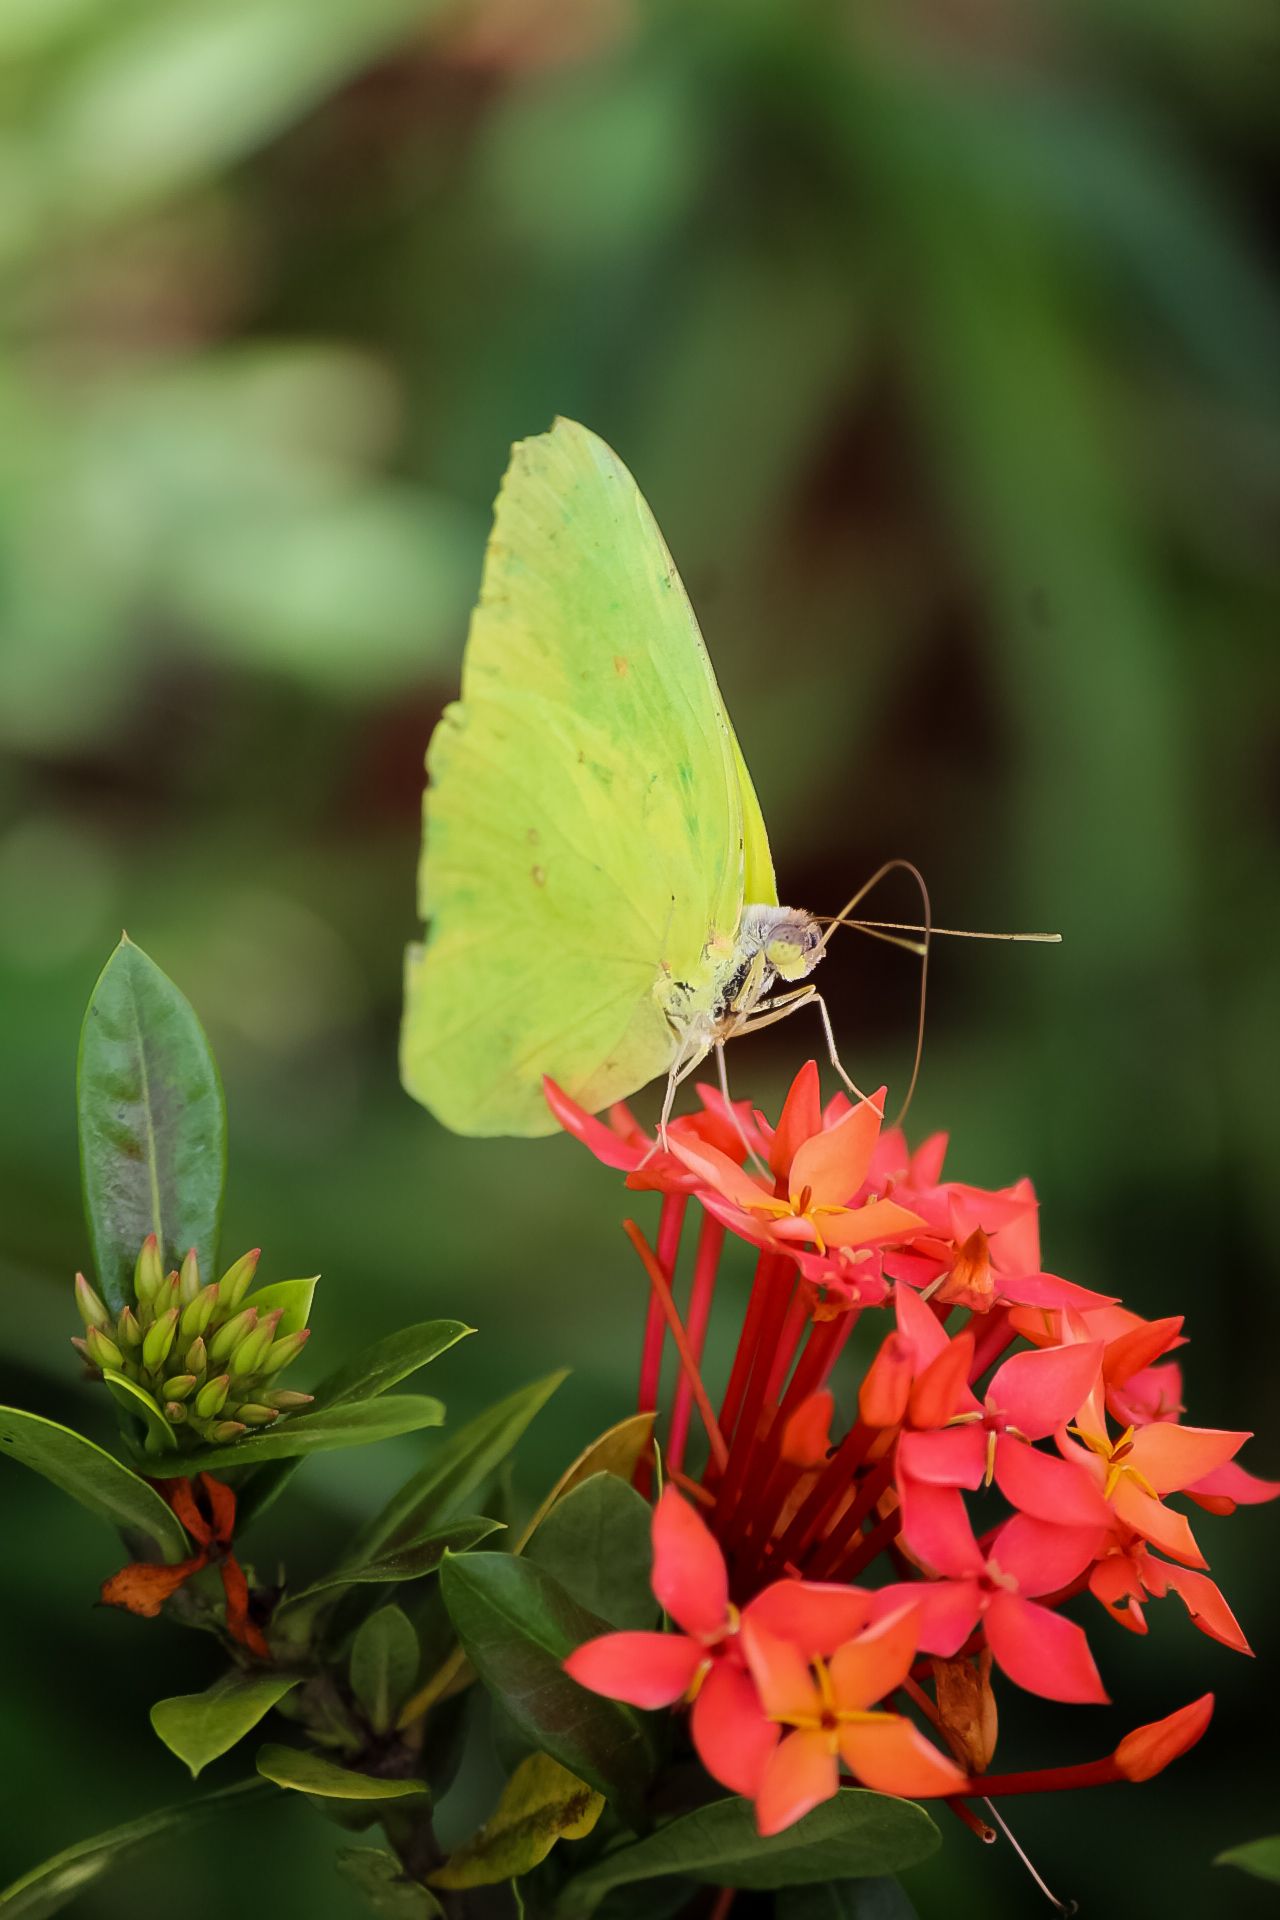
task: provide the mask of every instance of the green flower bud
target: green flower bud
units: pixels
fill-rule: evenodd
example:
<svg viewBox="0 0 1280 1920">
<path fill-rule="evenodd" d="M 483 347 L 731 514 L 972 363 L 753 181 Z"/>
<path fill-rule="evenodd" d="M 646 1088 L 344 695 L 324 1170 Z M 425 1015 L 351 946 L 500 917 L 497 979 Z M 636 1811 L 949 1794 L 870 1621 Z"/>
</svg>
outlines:
<svg viewBox="0 0 1280 1920">
<path fill-rule="evenodd" d="M 197 1392 L 194 1403 L 194 1411 L 199 1418 L 208 1419 L 220 1413 L 226 1401 L 230 1387 L 230 1377 L 225 1373 L 208 1381 Z"/>
<path fill-rule="evenodd" d="M 187 1399 L 198 1384 L 197 1377 L 194 1373 L 181 1373 L 164 1380 L 163 1393 L 168 1401 L 182 1401 Z"/>
<path fill-rule="evenodd" d="M 240 1404 L 235 1411 L 237 1418 L 248 1426 L 255 1427 L 263 1427 L 269 1425 L 279 1418 L 277 1409 L 261 1404 L 249 1402 Z"/>
<path fill-rule="evenodd" d="M 171 1425 L 179 1425 L 187 1420 L 187 1407 L 176 1400 L 168 1400 L 163 1407 L 164 1415 Z"/>
<path fill-rule="evenodd" d="M 253 1280 L 262 1249 L 254 1249 L 244 1255 L 229 1268 L 219 1283 L 226 1312 L 233 1312 L 238 1309 Z"/>
<path fill-rule="evenodd" d="M 237 1419 L 222 1420 L 213 1426 L 210 1437 L 215 1443 L 224 1444 L 239 1439 L 247 1430 L 245 1424 Z"/>
<path fill-rule="evenodd" d="M 85 1327 L 97 1327 L 106 1332 L 111 1332 L 113 1322 L 109 1310 L 82 1273 L 77 1273 L 75 1279 L 75 1299 L 78 1312 Z"/>
<path fill-rule="evenodd" d="M 305 1328 L 294 1333 L 275 1340 L 258 1364 L 258 1374 L 270 1375 L 278 1372 L 293 1361 L 302 1350 L 310 1336 L 310 1330 Z"/>
<path fill-rule="evenodd" d="M 71 1336 L 71 1343 L 87 1364 L 92 1365 L 89 1354 L 86 1339 L 78 1336 Z"/>
<path fill-rule="evenodd" d="M 94 1365 L 119 1371 L 123 1363 L 123 1355 L 113 1340 L 98 1327 L 92 1327 L 87 1330 L 85 1338 L 85 1348 L 88 1356 Z"/>
<path fill-rule="evenodd" d="M 267 1315 L 238 1345 L 231 1357 L 231 1371 L 245 1380 L 255 1373 L 261 1360 L 272 1345 L 279 1322 L 283 1315 L 283 1309 L 277 1309 Z"/>
<path fill-rule="evenodd" d="M 190 1299 L 184 1303 L 180 1322 L 182 1337 L 189 1340 L 206 1332 L 220 1304 L 220 1284 L 215 1282 L 201 1289 Z"/>
<path fill-rule="evenodd" d="M 187 1347 L 184 1359 L 184 1370 L 202 1380 L 207 1371 L 208 1357 L 205 1343 L 202 1338 L 198 1337 Z"/>
<path fill-rule="evenodd" d="M 249 1307 L 244 1309 L 217 1329 L 208 1343 L 208 1350 L 212 1361 L 220 1363 L 227 1359 L 243 1338 L 257 1325 L 258 1317 L 256 1308 Z"/>
<path fill-rule="evenodd" d="M 190 1248 L 184 1258 L 179 1273 L 179 1287 L 180 1303 L 184 1307 L 194 1300 L 201 1291 L 201 1284 L 196 1249 Z"/>
<path fill-rule="evenodd" d="M 121 1312 L 115 1330 L 118 1341 L 125 1349 L 136 1349 L 142 1345 L 145 1337 L 144 1328 L 132 1307 L 126 1306 Z"/>
<path fill-rule="evenodd" d="M 276 1389 L 260 1396 L 262 1403 L 285 1413 L 298 1410 L 314 1401 L 314 1395 L 283 1389 Z"/>
<path fill-rule="evenodd" d="M 158 1370 L 167 1358 L 176 1336 L 178 1320 L 178 1310 L 176 1306 L 170 1308 L 154 1323 L 145 1336 L 142 1351 L 142 1365 L 151 1370 Z"/>
<path fill-rule="evenodd" d="M 135 1265 L 134 1287 L 135 1295 L 139 1305 L 148 1302 L 163 1283 L 164 1274 L 156 1236 L 152 1233 L 144 1239 Z"/>
</svg>

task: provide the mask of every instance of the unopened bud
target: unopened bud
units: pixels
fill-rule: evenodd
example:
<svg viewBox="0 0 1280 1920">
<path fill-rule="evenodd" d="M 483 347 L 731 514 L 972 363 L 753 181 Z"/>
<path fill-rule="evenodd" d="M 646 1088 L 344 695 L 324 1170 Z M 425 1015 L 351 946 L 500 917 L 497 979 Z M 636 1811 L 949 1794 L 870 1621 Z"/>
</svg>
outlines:
<svg viewBox="0 0 1280 1920">
<path fill-rule="evenodd" d="M 294 1333 L 275 1340 L 258 1364 L 257 1373 L 268 1375 L 276 1373 L 292 1362 L 302 1350 L 310 1336 L 310 1330 L 304 1328 Z"/>
<path fill-rule="evenodd" d="M 829 1390 L 820 1390 L 810 1395 L 797 1406 L 787 1419 L 784 1427 L 780 1452 L 782 1460 L 789 1465 L 804 1469 L 817 1467 L 824 1462 L 830 1449 L 830 1429 L 834 1408 L 834 1398 Z"/>
<path fill-rule="evenodd" d="M 110 1331 L 113 1323 L 109 1310 L 82 1273 L 77 1273 L 75 1279 L 75 1297 L 77 1309 L 85 1328 L 96 1327 L 104 1331 Z"/>
<path fill-rule="evenodd" d="M 71 1343 L 87 1364 L 93 1365 L 90 1357 L 86 1339 L 78 1336 L 71 1336 Z"/>
<path fill-rule="evenodd" d="M 144 1328 L 132 1307 L 126 1306 L 122 1311 L 117 1322 L 116 1333 L 121 1345 L 128 1349 L 136 1349 L 143 1344 L 145 1336 Z"/>
<path fill-rule="evenodd" d="M 85 1350 L 91 1361 L 98 1367 L 119 1370 L 123 1363 L 123 1356 L 119 1348 L 111 1338 L 98 1327 L 92 1327 L 87 1330 L 85 1338 Z"/>
<path fill-rule="evenodd" d="M 247 1379 L 257 1371 L 260 1362 L 272 1345 L 278 1324 L 283 1315 L 283 1309 L 277 1309 L 265 1317 L 238 1345 L 231 1358 L 231 1370 L 242 1378 Z"/>
<path fill-rule="evenodd" d="M 238 1439 L 247 1431 L 245 1424 L 239 1420 L 230 1419 L 216 1423 L 211 1430 L 211 1439 L 218 1444 L 228 1443 Z"/>
<path fill-rule="evenodd" d="M 906 1412 L 912 1381 L 914 1352 L 911 1342 L 895 1330 L 887 1335 L 868 1368 L 860 1387 L 858 1401 L 860 1418 L 867 1427 L 882 1430 L 899 1425 Z"/>
<path fill-rule="evenodd" d="M 262 1396 L 263 1403 L 284 1413 L 295 1411 L 313 1403 L 315 1397 L 311 1394 L 284 1389 L 276 1389 Z"/>
<path fill-rule="evenodd" d="M 180 1301 L 184 1307 L 195 1299 L 201 1290 L 201 1285 L 197 1253 L 195 1249 L 190 1248 L 182 1261 L 179 1276 Z"/>
<path fill-rule="evenodd" d="M 194 1404 L 195 1413 L 202 1419 L 209 1419 L 221 1411 L 226 1401 L 230 1387 L 230 1377 L 225 1373 L 210 1380 L 197 1392 Z"/>
<path fill-rule="evenodd" d="M 142 1362 L 145 1367 L 152 1370 L 158 1370 L 167 1358 L 176 1336 L 178 1321 L 178 1309 L 172 1306 L 153 1325 L 146 1334 L 142 1350 Z"/>
<path fill-rule="evenodd" d="M 260 1257 L 261 1249 L 252 1249 L 233 1264 L 222 1277 L 220 1285 L 225 1310 L 232 1313 L 239 1307 L 253 1280 Z"/>
<path fill-rule="evenodd" d="M 237 1406 L 236 1417 L 250 1427 L 263 1427 L 271 1424 L 280 1417 L 278 1410 L 260 1403 L 248 1402 Z"/>
<path fill-rule="evenodd" d="M 198 1384 L 197 1377 L 195 1373 L 181 1373 L 166 1379 L 163 1385 L 163 1393 L 168 1400 L 177 1401 L 186 1400 Z"/>
<path fill-rule="evenodd" d="M 143 1241 L 135 1267 L 134 1288 L 136 1298 L 140 1305 L 150 1300 L 163 1283 L 164 1273 L 156 1235 L 151 1233 Z"/>
<path fill-rule="evenodd" d="M 220 1285 L 215 1282 L 199 1290 L 183 1307 L 181 1319 L 181 1330 L 183 1338 L 188 1340 L 205 1333 L 220 1303 Z"/>
<path fill-rule="evenodd" d="M 202 1379 L 207 1370 L 208 1360 L 206 1345 L 202 1338 L 198 1337 L 187 1347 L 184 1358 L 184 1370 Z"/>
<path fill-rule="evenodd" d="M 168 1400 L 164 1406 L 164 1413 L 167 1420 L 174 1425 L 182 1424 L 187 1418 L 187 1407 L 176 1400 Z"/>
<path fill-rule="evenodd" d="M 208 1348 L 211 1360 L 216 1363 L 224 1361 L 245 1336 L 256 1326 L 258 1318 L 256 1309 L 250 1307 L 244 1309 L 217 1329 L 208 1343 Z"/>
</svg>

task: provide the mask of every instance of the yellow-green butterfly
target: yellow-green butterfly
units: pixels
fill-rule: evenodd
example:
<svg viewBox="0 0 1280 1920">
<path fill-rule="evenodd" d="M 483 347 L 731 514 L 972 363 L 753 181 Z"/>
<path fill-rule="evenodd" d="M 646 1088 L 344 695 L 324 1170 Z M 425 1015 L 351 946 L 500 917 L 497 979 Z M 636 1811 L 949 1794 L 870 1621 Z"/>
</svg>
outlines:
<svg viewBox="0 0 1280 1920">
<path fill-rule="evenodd" d="M 653 516 L 626 467 L 593 432 L 560 418 L 548 433 L 516 443 L 502 484 L 463 661 L 462 699 L 447 708 L 430 741 L 419 896 L 428 937 L 408 951 L 400 1068 L 406 1089 L 452 1129 L 465 1134 L 543 1135 L 556 1129 L 541 1087 L 546 1073 L 591 1112 L 667 1075 L 667 1114 L 677 1082 L 729 1035 L 785 1009 L 770 987 L 804 978 L 822 956 L 824 940 L 809 914 L 779 906 L 765 824 L 689 601 Z"/>
</svg>

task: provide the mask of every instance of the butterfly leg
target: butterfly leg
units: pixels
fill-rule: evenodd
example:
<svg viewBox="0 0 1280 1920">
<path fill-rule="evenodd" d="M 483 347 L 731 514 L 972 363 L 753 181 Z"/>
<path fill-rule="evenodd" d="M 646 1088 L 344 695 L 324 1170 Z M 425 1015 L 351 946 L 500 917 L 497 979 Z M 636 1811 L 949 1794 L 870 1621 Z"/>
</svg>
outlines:
<svg viewBox="0 0 1280 1920">
<path fill-rule="evenodd" d="M 733 1029 L 735 1033 L 752 1033 L 773 1025 L 811 1004 L 816 1006 L 823 1026 L 830 1063 L 851 1095 L 860 1102 L 869 1101 L 869 1096 L 859 1089 L 844 1068 L 839 1056 L 828 1009 L 823 998 L 811 984 L 787 994 L 772 997 L 762 1002 Z"/>
<path fill-rule="evenodd" d="M 757 1150 L 751 1143 L 732 1099 L 728 1082 L 724 1038 L 715 1042 L 715 1050 L 719 1083 L 726 1109 L 745 1151 L 747 1163 L 753 1165 L 762 1176 L 771 1177 L 770 1171 Z"/>
<path fill-rule="evenodd" d="M 698 1067 L 706 1056 L 708 1049 L 706 1042 L 698 1043 L 687 1030 L 682 1038 L 676 1057 L 668 1073 L 663 1105 L 659 1121 L 654 1151 L 660 1148 L 665 1152 L 668 1145 L 667 1132 L 676 1093 L 679 1087 Z"/>
</svg>

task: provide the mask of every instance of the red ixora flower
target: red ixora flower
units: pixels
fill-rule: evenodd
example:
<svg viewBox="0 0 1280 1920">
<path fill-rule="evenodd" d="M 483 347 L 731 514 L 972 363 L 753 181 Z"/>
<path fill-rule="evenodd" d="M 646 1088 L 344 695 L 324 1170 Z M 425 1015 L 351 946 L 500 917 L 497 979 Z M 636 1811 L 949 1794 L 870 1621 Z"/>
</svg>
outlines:
<svg viewBox="0 0 1280 1920">
<path fill-rule="evenodd" d="M 204 1472 L 198 1475 L 200 1500 L 190 1478 L 153 1481 L 198 1549 L 191 1557 L 173 1565 L 133 1562 L 102 1583 L 101 1601 L 149 1618 L 157 1616 L 163 1606 L 189 1579 L 210 1565 L 218 1566 L 225 1598 L 225 1624 L 228 1635 L 258 1658 L 269 1659 L 271 1650 L 263 1634 L 249 1616 L 249 1594 L 245 1575 L 231 1550 L 236 1512 L 236 1496 L 230 1487 Z"/>
<path fill-rule="evenodd" d="M 673 1631 L 606 1634 L 576 1650 L 565 1664 L 581 1685 L 643 1707 L 688 1706 L 693 1747 L 716 1780 L 755 1801 L 760 1832 L 777 1833 L 835 1790 L 842 1767 L 873 1790 L 954 1800 L 1150 1778 L 1202 1736 L 1212 1711 L 1211 1694 L 1128 1736 L 1102 1761 L 1000 1776 L 989 1770 L 997 1726 L 990 1671 L 1043 1698 L 1079 1704 L 1107 1699 L 1084 1629 L 1063 1610 L 1088 1595 L 1131 1632 L 1145 1632 L 1144 1605 L 1176 1592 L 1203 1633 L 1240 1652 L 1249 1646 L 1172 1497 L 1181 1492 L 1215 1515 L 1280 1494 L 1234 1462 L 1244 1434 L 1183 1426 L 1182 1317 L 1145 1320 L 1111 1298 L 1043 1269 L 1037 1196 L 1026 1178 L 992 1191 L 943 1177 L 944 1134 L 913 1150 L 899 1128 L 883 1128 L 884 1096 L 824 1103 L 813 1061 L 795 1077 L 776 1126 L 745 1104 L 700 1087 L 701 1111 L 673 1120 L 662 1151 L 621 1106 L 597 1121 L 549 1085 L 548 1099 L 559 1121 L 634 1188 L 659 1190 L 663 1205 L 653 1245 L 633 1220 L 624 1223 L 650 1285 L 638 1404 L 655 1416 L 666 1403 L 665 1352 L 677 1357 L 661 1456 L 668 1483 L 654 1515 L 654 1584 Z M 703 1371 L 727 1232 L 758 1249 L 750 1296 L 730 1308 L 741 1328 L 720 1394 Z M 697 1218 L 696 1248 L 681 1260 L 684 1223 Z M 643 1461 L 635 1483 L 647 1492 L 654 1462 Z"/>
</svg>

